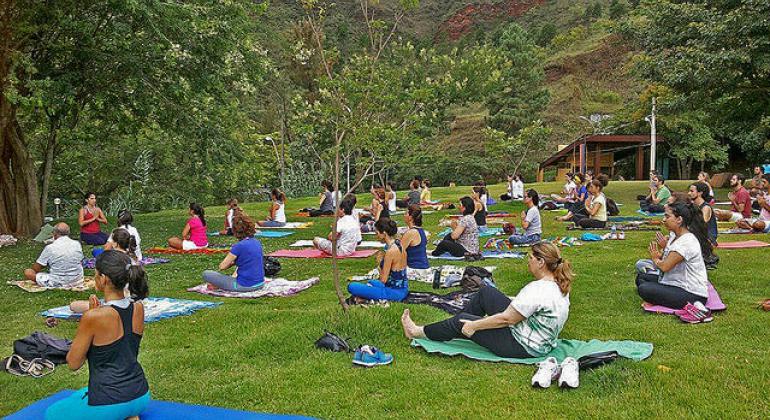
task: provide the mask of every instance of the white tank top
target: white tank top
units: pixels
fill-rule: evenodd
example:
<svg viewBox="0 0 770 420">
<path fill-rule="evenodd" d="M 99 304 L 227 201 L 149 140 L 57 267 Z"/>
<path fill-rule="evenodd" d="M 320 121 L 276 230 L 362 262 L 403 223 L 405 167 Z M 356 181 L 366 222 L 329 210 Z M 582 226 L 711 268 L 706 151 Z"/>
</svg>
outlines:
<svg viewBox="0 0 770 420">
<path fill-rule="evenodd" d="M 393 197 L 389 200 L 388 201 L 388 208 L 389 212 L 393 212 L 397 211 L 396 200 L 396 196 L 394 191 L 393 193 Z"/>
<path fill-rule="evenodd" d="M 280 202 L 274 202 L 279 205 L 278 209 L 275 212 L 275 219 L 274 221 L 282 223 L 286 223 L 286 217 L 284 207 L 284 203 Z"/>
</svg>

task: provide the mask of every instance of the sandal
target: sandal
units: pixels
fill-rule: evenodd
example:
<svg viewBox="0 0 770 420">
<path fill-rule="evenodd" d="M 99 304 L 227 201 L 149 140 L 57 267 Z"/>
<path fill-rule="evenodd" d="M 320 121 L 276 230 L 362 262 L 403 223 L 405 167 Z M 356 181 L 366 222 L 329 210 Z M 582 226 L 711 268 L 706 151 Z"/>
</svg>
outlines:
<svg viewBox="0 0 770 420">
<path fill-rule="evenodd" d="M 770 299 L 768 299 L 761 302 L 759 302 L 757 307 L 764 310 L 765 311 L 770 311 Z"/>
<path fill-rule="evenodd" d="M 29 376 L 28 372 L 22 368 L 22 363 L 26 364 L 27 363 L 21 356 L 14 354 L 13 355 L 2 360 L 2 366 L 5 371 L 11 374 L 18 376 Z"/>
<path fill-rule="evenodd" d="M 29 365 L 27 371 L 29 375 L 35 378 L 39 378 L 52 373 L 55 369 L 55 364 L 49 360 L 41 358 L 35 358 L 29 362 Z"/>
</svg>

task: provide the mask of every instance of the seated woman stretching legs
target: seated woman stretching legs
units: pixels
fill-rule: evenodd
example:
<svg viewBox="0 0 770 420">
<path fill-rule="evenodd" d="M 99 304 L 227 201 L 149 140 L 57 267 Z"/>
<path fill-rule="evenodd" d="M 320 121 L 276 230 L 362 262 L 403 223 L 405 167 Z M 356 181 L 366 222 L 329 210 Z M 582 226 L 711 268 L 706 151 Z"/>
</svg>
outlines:
<svg viewBox="0 0 770 420">
<path fill-rule="evenodd" d="M 708 296 L 708 278 L 703 256 L 710 254 L 710 247 L 701 210 L 692 204 L 678 203 L 665 207 L 664 224 L 671 233 L 668 239 L 658 232 L 655 242 L 651 242 L 649 246 L 650 259 L 640 260 L 636 263 L 636 282 L 638 295 L 646 302 L 671 308 L 680 309 L 691 303 L 699 302 L 704 305 Z"/>
<path fill-rule="evenodd" d="M 285 195 L 280 189 L 273 189 L 271 192 L 271 197 L 273 202 L 269 210 L 268 220 L 257 222 L 260 227 L 282 227 L 286 225 L 285 205 L 287 200 Z"/>
<path fill-rule="evenodd" d="M 253 291 L 262 287 L 264 283 L 264 272 L 263 249 L 260 241 L 254 238 L 255 230 L 254 222 L 243 212 L 237 214 L 233 222 L 233 234 L 239 241 L 233 245 L 230 251 L 219 265 L 220 272 L 235 265 L 237 267 L 231 276 L 215 271 L 209 270 L 203 271 L 203 279 L 210 289 L 218 289 L 239 292 Z"/>
<path fill-rule="evenodd" d="M 401 301 L 406 298 L 408 292 L 408 281 L 406 271 L 406 255 L 399 241 L 395 240 L 398 229 L 395 222 L 387 218 L 381 218 L 375 224 L 377 238 L 386 244 L 384 257 L 380 260 L 379 273 L 379 280 L 372 280 L 365 284 L 353 282 L 348 285 L 348 290 L 351 294 L 351 298 L 357 303 L 369 300 L 378 300 Z"/>
<path fill-rule="evenodd" d="M 167 240 L 169 247 L 179 250 L 194 250 L 208 247 L 208 243 L 206 229 L 206 224 L 203 207 L 196 203 L 190 203 L 189 210 L 190 217 L 187 222 L 182 232 L 182 237 L 172 237 Z"/>
<path fill-rule="evenodd" d="M 439 256 L 445 253 L 449 253 L 453 256 L 458 257 L 463 257 L 466 253 L 475 254 L 479 254 L 479 230 L 474 217 L 475 203 L 472 198 L 466 196 L 460 199 L 460 209 L 463 216 L 458 220 L 452 220 L 451 224 L 452 232 L 446 235 L 442 241 L 438 244 L 432 254 L 434 256 Z"/>
<path fill-rule="evenodd" d="M 98 419 L 121 420 L 138 416 L 145 410 L 151 399 L 148 384 L 142 368 L 137 359 L 144 328 L 144 308 L 142 302 L 134 302 L 123 292 L 127 284 L 130 293 L 138 299 L 147 297 L 148 291 L 146 274 L 141 266 L 132 265 L 129 257 L 122 252 L 110 250 L 101 254 L 96 261 L 95 289 L 104 293 L 104 304 L 94 295 L 90 296 L 88 310 L 83 314 L 67 357 L 67 363 L 72 370 L 78 370 L 88 359 L 89 371 L 88 387 L 83 388 L 66 398 L 51 405 L 45 412 L 45 419 Z"/>
<path fill-rule="evenodd" d="M 482 287 L 460 313 L 446 320 L 424 326 L 417 326 L 411 318 L 409 308 L 402 314 L 402 325 L 407 338 L 426 338 L 436 341 L 447 341 L 458 338 L 467 338 L 488 349 L 495 354 L 502 357 L 524 358 L 544 356 L 554 349 L 559 334 L 568 318 L 569 310 L 569 296 L 573 274 L 570 263 L 563 259 L 558 248 L 550 243 L 541 242 L 533 245 L 528 262 L 529 272 L 537 279 L 524 286 L 513 300 L 497 289 L 489 286 Z"/>
</svg>

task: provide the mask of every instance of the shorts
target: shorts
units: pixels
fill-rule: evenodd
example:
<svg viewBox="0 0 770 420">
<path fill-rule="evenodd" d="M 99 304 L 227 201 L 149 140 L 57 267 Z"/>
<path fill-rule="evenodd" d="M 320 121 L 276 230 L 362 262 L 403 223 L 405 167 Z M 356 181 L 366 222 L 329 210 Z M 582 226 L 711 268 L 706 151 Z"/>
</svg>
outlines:
<svg viewBox="0 0 770 420">
<path fill-rule="evenodd" d="M 200 249 L 207 248 L 209 244 L 207 244 L 203 246 L 197 246 L 194 242 L 187 240 L 183 240 L 182 247 L 182 249 L 186 251 Z"/>
<path fill-rule="evenodd" d="M 83 282 L 83 277 L 81 276 L 78 278 L 73 279 L 51 274 L 47 272 L 38 272 L 36 276 L 35 282 L 39 285 L 45 287 L 53 288 L 68 287 L 78 285 Z"/>
</svg>

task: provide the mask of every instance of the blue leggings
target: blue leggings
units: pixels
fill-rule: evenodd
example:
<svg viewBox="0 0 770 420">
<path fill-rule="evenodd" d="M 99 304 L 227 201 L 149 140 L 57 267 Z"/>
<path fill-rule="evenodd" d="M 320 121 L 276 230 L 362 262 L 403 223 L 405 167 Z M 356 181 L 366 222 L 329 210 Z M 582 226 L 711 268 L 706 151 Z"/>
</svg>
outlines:
<svg viewBox="0 0 770 420">
<path fill-rule="evenodd" d="M 238 292 L 245 292 L 257 290 L 263 287 L 264 283 L 259 283 L 253 286 L 243 286 L 238 283 L 237 278 L 211 270 L 205 270 L 203 273 L 203 280 L 207 283 L 211 284 L 222 290 Z"/>
<path fill-rule="evenodd" d="M 408 293 L 408 289 L 406 288 L 398 289 L 386 287 L 385 284 L 378 280 L 370 280 L 367 284 L 353 282 L 348 285 L 348 290 L 351 295 L 362 298 L 372 300 L 378 300 L 401 301 L 405 299 Z"/>
<path fill-rule="evenodd" d="M 45 420 L 87 419 L 112 420 L 123 420 L 130 417 L 140 415 L 147 407 L 151 399 L 149 391 L 142 396 L 128 402 L 109 405 L 102 405 L 94 406 L 88 405 L 87 387 L 84 387 L 63 400 L 59 400 L 48 408 L 45 413 Z"/>
</svg>

